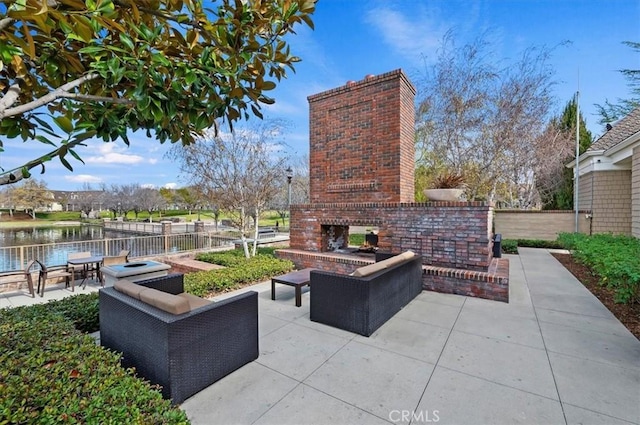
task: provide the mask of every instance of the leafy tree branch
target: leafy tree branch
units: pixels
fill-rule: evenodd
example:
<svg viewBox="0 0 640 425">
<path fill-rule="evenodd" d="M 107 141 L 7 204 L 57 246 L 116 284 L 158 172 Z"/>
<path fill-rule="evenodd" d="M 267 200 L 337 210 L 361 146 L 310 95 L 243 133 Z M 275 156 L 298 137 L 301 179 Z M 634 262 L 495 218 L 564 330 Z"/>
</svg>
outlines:
<svg viewBox="0 0 640 425">
<path fill-rule="evenodd" d="M 315 0 L 214 1 L 211 8 L 205 8 L 202 0 L 96 0 L 92 1 L 66 0 L 0 0 L 0 136 L 56 146 L 56 150 L 6 171 L 0 170 L 0 185 L 15 182 L 8 174 L 21 169 L 23 178 L 29 177 L 28 170 L 56 156 L 71 170 L 64 157 L 69 151 L 78 160 L 78 154 L 64 147 L 73 137 L 83 141 L 90 135 L 109 143 L 119 139 L 129 144 L 127 133 L 142 129 L 159 141 L 189 145 L 220 120 L 233 124 L 236 120 L 262 117 L 261 106 L 275 102 L 268 94 L 300 59 L 292 54 L 284 37 L 301 24 L 314 28 L 310 17 L 315 9 Z M 53 125 L 67 135 L 61 137 Z M 0 153 L 5 150 L 0 140 Z"/>
</svg>

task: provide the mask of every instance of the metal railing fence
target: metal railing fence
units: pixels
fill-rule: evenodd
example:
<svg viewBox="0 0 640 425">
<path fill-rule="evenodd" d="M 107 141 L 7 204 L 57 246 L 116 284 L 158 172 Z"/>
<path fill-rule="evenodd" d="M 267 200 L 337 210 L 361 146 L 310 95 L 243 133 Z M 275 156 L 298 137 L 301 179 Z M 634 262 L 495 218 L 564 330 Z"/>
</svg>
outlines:
<svg viewBox="0 0 640 425">
<path fill-rule="evenodd" d="M 18 270 L 23 269 L 31 259 L 37 259 L 48 266 L 66 264 L 68 253 L 89 251 L 93 256 L 101 256 L 116 255 L 122 250 L 129 250 L 129 258 L 166 255 L 192 251 L 232 246 L 235 238 L 203 233 L 184 233 L 176 234 L 141 236 L 135 236 L 120 238 L 109 238 L 93 240 L 19 246 L 0 247 L 0 271 Z"/>
<path fill-rule="evenodd" d="M 151 223 L 145 222 L 123 221 L 104 221 L 103 225 L 105 229 L 121 232 L 156 234 L 161 234 L 163 231 L 163 222 L 155 222 Z M 175 234 L 182 233 L 196 232 L 196 222 L 169 222 L 169 226 L 170 232 Z M 217 226 L 213 223 L 206 222 L 202 224 L 204 232 L 216 232 L 217 230 L 230 229 L 224 226 Z"/>
</svg>

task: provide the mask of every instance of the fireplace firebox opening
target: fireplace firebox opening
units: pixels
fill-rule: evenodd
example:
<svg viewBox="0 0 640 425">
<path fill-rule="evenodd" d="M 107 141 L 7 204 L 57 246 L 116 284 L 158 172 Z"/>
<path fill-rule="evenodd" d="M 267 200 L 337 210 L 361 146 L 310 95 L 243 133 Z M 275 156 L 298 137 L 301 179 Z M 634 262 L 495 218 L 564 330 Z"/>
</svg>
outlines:
<svg viewBox="0 0 640 425">
<path fill-rule="evenodd" d="M 377 226 L 358 226 L 338 225 L 335 224 L 331 225 L 322 225 L 322 252 L 375 252 L 378 247 L 379 238 L 378 236 L 379 230 Z"/>
</svg>

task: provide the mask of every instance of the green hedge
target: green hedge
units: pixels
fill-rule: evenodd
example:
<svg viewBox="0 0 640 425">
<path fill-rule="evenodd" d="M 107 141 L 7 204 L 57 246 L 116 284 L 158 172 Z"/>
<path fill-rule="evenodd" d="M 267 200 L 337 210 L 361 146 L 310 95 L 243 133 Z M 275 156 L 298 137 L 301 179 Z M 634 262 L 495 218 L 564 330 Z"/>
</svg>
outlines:
<svg viewBox="0 0 640 425">
<path fill-rule="evenodd" d="M 563 249 L 564 245 L 558 241 L 541 240 L 527 239 L 503 239 L 501 243 L 501 249 L 503 253 L 512 254 L 518 254 L 517 248 L 520 247 L 543 248 L 552 249 Z"/>
<path fill-rule="evenodd" d="M 276 258 L 273 253 L 276 248 L 259 248 L 257 255 L 248 259 L 245 258 L 242 249 L 212 253 L 197 254 L 196 259 L 202 261 L 225 266 L 225 269 L 198 272 L 186 274 L 184 278 L 185 284 L 185 291 L 198 296 L 206 296 L 214 292 L 220 292 L 234 290 L 245 284 L 259 282 L 293 270 L 294 266 L 292 262 Z"/>
<path fill-rule="evenodd" d="M 80 294 L 64 298 L 59 300 L 55 300 L 42 304 L 37 304 L 29 307 L 34 314 L 45 315 L 49 313 L 59 313 L 72 323 L 77 330 L 89 333 L 99 331 L 99 309 L 98 292 L 86 294 Z"/>
<path fill-rule="evenodd" d="M 627 303 L 640 302 L 640 240 L 636 238 L 622 235 L 600 234 L 589 236 L 581 234 L 563 233 L 557 238 L 563 245 L 572 250 L 574 258 L 579 262 L 587 266 L 599 276 L 601 284 L 615 290 L 615 301 L 619 303 Z"/>
<path fill-rule="evenodd" d="M 0 310 L 0 423 L 43 424 L 63 424 L 67 423 L 110 424 L 138 423 L 151 424 L 189 424 L 188 419 L 183 411 L 170 405 L 169 401 L 163 400 L 160 392 L 148 383 L 135 377 L 132 369 L 124 369 L 120 366 L 119 354 L 111 352 L 97 345 L 92 337 L 74 328 L 74 322 L 64 315 L 86 317 L 78 312 L 88 301 L 79 297 L 70 297 L 68 301 Z M 79 323 L 86 323 L 83 318 Z"/>
</svg>

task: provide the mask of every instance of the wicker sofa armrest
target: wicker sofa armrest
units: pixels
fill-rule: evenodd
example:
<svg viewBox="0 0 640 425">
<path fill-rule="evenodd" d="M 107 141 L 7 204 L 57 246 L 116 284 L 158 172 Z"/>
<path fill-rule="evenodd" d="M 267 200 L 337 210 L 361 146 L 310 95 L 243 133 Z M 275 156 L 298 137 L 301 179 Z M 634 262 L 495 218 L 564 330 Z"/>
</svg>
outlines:
<svg viewBox="0 0 640 425">
<path fill-rule="evenodd" d="M 135 282 L 136 284 L 159 290 L 165 292 L 175 295 L 179 294 L 184 292 L 184 286 L 183 281 L 184 275 L 181 273 L 173 273 L 165 276 L 157 277 L 139 281 Z"/>
</svg>

